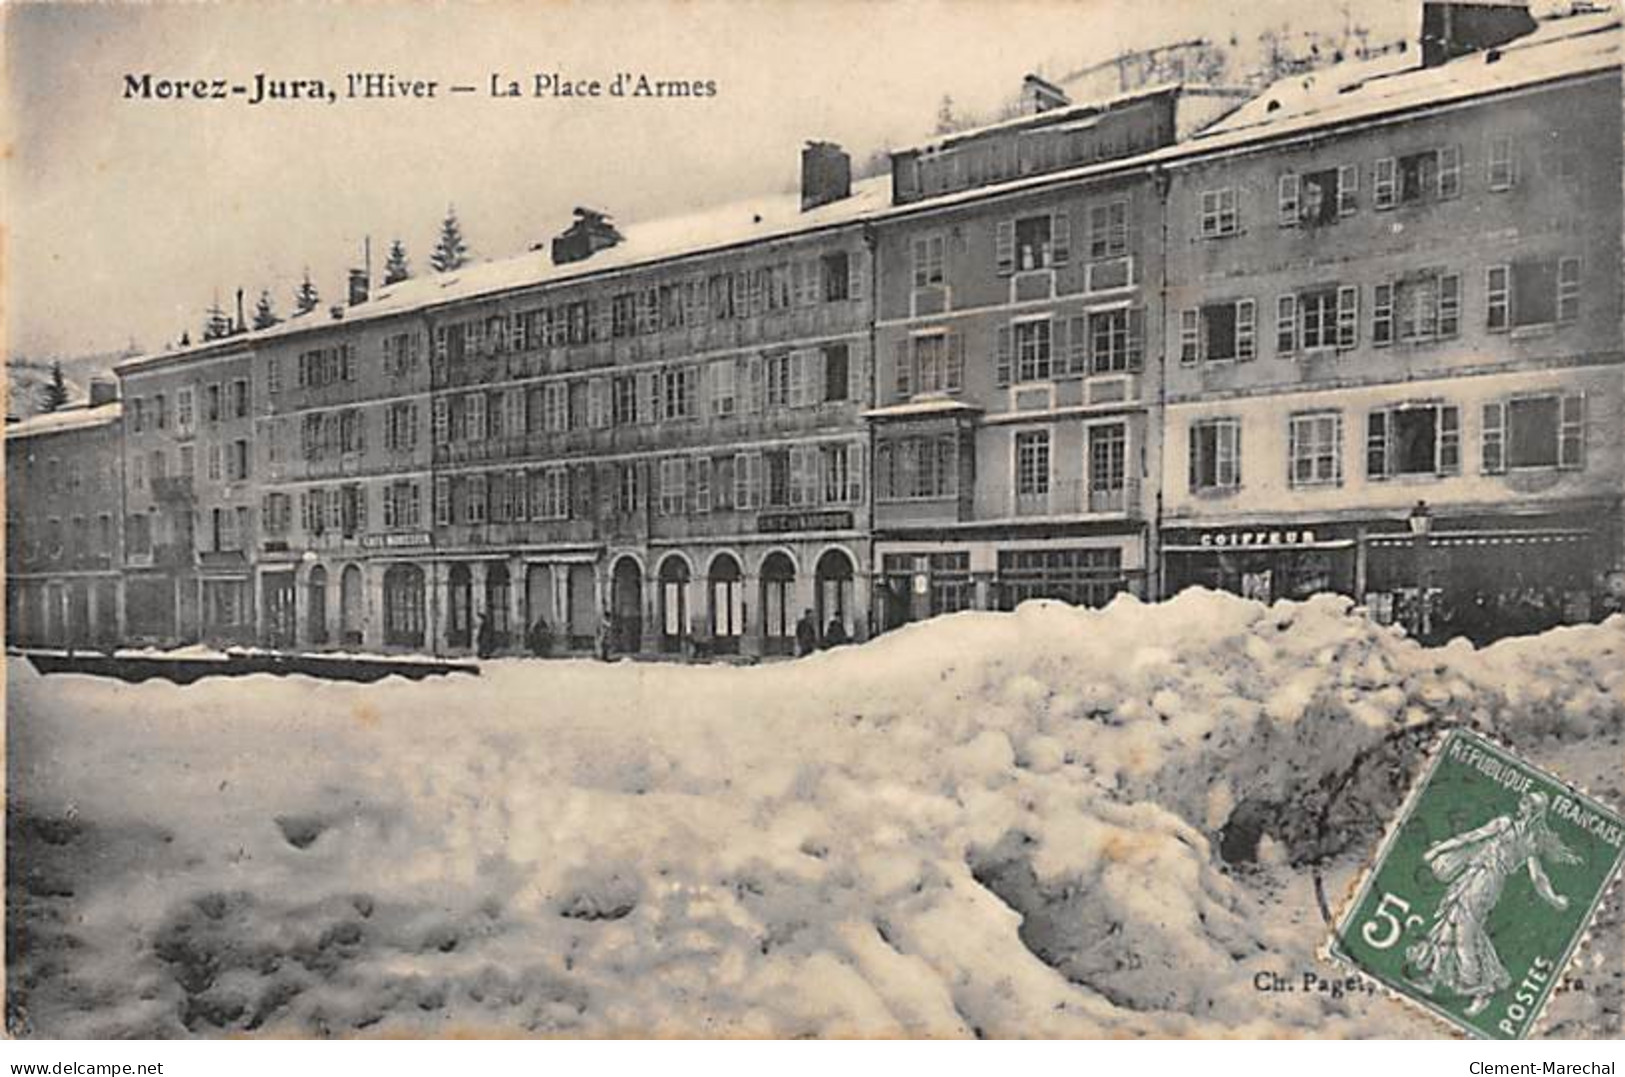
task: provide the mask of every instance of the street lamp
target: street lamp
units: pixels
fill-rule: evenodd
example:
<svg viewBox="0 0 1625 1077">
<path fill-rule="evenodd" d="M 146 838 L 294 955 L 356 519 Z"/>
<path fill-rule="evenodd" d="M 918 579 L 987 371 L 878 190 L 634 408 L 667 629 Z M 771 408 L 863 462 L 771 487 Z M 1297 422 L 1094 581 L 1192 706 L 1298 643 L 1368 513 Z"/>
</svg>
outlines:
<svg viewBox="0 0 1625 1077">
<path fill-rule="evenodd" d="M 1417 595 L 1414 616 L 1413 635 L 1419 639 L 1424 639 L 1428 630 L 1426 581 L 1425 576 L 1425 556 L 1433 519 L 1432 511 L 1424 500 L 1418 500 L 1406 520 L 1413 538 Z"/>
</svg>

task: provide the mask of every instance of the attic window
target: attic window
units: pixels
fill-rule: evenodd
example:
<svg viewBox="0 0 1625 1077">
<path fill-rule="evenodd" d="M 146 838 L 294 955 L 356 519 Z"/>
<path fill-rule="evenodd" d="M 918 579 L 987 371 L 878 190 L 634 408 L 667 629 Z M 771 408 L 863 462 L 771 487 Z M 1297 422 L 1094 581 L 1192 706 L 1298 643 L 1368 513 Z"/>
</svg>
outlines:
<svg viewBox="0 0 1625 1077">
<path fill-rule="evenodd" d="M 1267 103 L 1266 112 L 1273 112 L 1279 110 L 1281 107 L 1279 100 L 1272 99 Z"/>
<path fill-rule="evenodd" d="M 1486 64 L 1493 64 L 1499 61 L 1502 57 L 1502 52 L 1498 49 L 1491 49 L 1486 52 L 1485 59 Z"/>
</svg>

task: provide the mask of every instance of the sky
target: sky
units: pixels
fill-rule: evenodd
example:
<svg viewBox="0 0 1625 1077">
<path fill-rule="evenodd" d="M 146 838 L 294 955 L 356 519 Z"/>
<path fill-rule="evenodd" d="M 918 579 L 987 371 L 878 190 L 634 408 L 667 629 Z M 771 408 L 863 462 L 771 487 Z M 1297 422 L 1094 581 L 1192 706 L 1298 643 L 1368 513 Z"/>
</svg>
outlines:
<svg viewBox="0 0 1625 1077">
<path fill-rule="evenodd" d="M 7 223 L 4 297 L 8 355 L 70 355 L 135 346 L 150 351 L 198 329 L 212 300 L 229 309 L 241 287 L 248 306 L 267 287 L 282 314 L 307 267 L 327 303 L 342 299 L 346 272 L 371 236 L 375 279 L 390 239 L 406 243 L 415 271 L 424 271 L 442 219 L 453 204 L 475 258 L 503 258 L 545 241 L 568 224 L 573 206 L 592 205 L 628 222 L 795 187 L 801 143 L 813 137 L 841 142 L 857 159 L 928 137 L 945 93 L 960 113 L 992 115 L 1035 69 L 1055 78 L 1127 48 L 1199 36 L 1221 41 L 1304 24 L 1302 0 L 662 0 L 495 2 L 483 3 L 14 3 L 4 7 Z M 246 84 L 259 72 L 276 79 L 322 79 L 342 95 L 348 72 L 381 72 L 440 83 L 436 98 L 325 102 L 126 99 L 126 75 Z M 662 80 L 715 80 L 715 96 L 680 99 L 490 97 L 492 74 L 530 84 L 537 73 L 607 81 L 620 71 Z M 1402 35 L 1419 20 L 1420 0 L 1353 0 L 1309 6 L 1321 22 L 1353 20 Z M 449 95 L 449 84 L 476 85 L 479 93 Z"/>
</svg>

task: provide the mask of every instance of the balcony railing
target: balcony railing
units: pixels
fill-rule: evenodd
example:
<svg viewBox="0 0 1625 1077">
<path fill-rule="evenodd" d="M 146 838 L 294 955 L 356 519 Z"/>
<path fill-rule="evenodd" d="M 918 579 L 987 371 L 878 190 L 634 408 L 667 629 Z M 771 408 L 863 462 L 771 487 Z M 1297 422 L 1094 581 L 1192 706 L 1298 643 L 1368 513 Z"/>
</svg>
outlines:
<svg viewBox="0 0 1625 1077">
<path fill-rule="evenodd" d="M 1119 487 L 1093 488 L 1081 480 L 1053 483 L 1046 494 L 1012 494 L 1013 516 L 1030 517 L 1089 515 L 1137 515 L 1140 511 L 1140 482 L 1136 479 L 1128 479 Z"/>
<path fill-rule="evenodd" d="M 155 500 L 160 502 L 191 501 L 195 496 L 192 476 L 187 475 L 156 477 L 152 480 L 152 489 Z"/>
</svg>

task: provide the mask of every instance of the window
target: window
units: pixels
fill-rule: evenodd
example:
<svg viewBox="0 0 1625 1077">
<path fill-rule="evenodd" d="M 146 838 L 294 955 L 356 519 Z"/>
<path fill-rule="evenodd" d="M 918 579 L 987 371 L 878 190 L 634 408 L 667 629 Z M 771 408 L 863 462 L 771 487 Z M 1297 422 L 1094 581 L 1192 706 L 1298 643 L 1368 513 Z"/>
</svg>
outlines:
<svg viewBox="0 0 1625 1077">
<path fill-rule="evenodd" d="M 664 417 L 668 420 L 692 419 L 696 415 L 697 366 L 667 367 L 663 372 Z"/>
<path fill-rule="evenodd" d="M 281 369 L 280 358 L 276 356 L 266 358 L 265 369 L 265 381 L 267 393 L 274 395 L 280 393 L 282 385 L 281 380 Z M 189 390 L 182 391 L 189 395 Z"/>
<path fill-rule="evenodd" d="M 466 476 L 464 484 L 464 521 L 470 524 L 482 524 L 486 522 L 489 508 L 487 478 L 483 473 Z"/>
<path fill-rule="evenodd" d="M 638 420 L 637 397 L 637 381 L 635 375 L 617 375 L 611 381 L 611 421 L 615 426 L 636 424 Z"/>
<path fill-rule="evenodd" d="M 229 477 L 231 481 L 245 481 L 249 476 L 250 463 L 249 442 L 245 439 L 237 439 L 230 445 L 229 468 Z"/>
<path fill-rule="evenodd" d="M 406 373 L 415 367 L 418 359 L 418 336 L 412 333 L 396 333 L 384 338 L 382 348 L 384 372 L 398 376 Z"/>
<path fill-rule="evenodd" d="M 194 391 L 191 387 L 184 387 L 178 390 L 176 400 L 176 413 L 177 428 L 184 433 L 192 430 L 195 424 Z"/>
<path fill-rule="evenodd" d="M 141 432 L 145 424 L 145 402 L 143 398 L 135 397 L 130 400 L 129 408 L 130 428 L 132 432 Z"/>
<path fill-rule="evenodd" d="M 850 298 L 849 256 L 844 250 L 825 254 L 821 259 L 823 299 L 827 302 L 843 301 Z"/>
<path fill-rule="evenodd" d="M 1459 474 L 1460 468 L 1460 433 L 1459 410 L 1456 406 L 1437 404 L 1408 404 L 1370 412 L 1367 421 L 1367 477 L 1378 480 L 1394 476 Z"/>
<path fill-rule="evenodd" d="M 636 330 L 636 296 L 630 292 L 613 295 L 611 302 L 611 326 L 612 336 L 617 339 L 632 336 Z"/>
<path fill-rule="evenodd" d="M 138 513 L 128 515 L 125 528 L 128 553 L 138 556 L 145 556 L 151 554 L 151 520 L 148 515 Z"/>
<path fill-rule="evenodd" d="M 1016 364 L 1016 380 L 1021 382 L 1050 379 L 1052 371 L 1051 319 L 1046 318 L 1015 323 L 1013 327 Z"/>
<path fill-rule="evenodd" d="M 1201 192 L 1200 234 L 1204 238 L 1215 238 L 1237 234 L 1239 230 L 1239 215 L 1236 189 L 1230 187 Z"/>
<path fill-rule="evenodd" d="M 898 362 L 899 390 L 902 395 L 908 395 L 912 392 L 926 393 L 957 392 L 963 387 L 963 358 L 962 339 L 959 335 L 934 331 L 920 334 L 899 343 L 901 350 Z"/>
<path fill-rule="evenodd" d="M 787 351 L 764 356 L 762 361 L 764 384 L 764 407 L 787 407 L 790 402 L 791 358 Z"/>
<path fill-rule="evenodd" d="M 167 403 L 166 396 L 161 393 L 154 396 L 154 416 L 156 428 L 161 430 L 167 427 Z"/>
<path fill-rule="evenodd" d="M 845 344 L 824 344 L 824 404 L 847 399 L 851 392 L 851 378 L 850 361 Z"/>
<path fill-rule="evenodd" d="M 1090 361 L 1091 373 L 1121 372 L 1140 369 L 1142 357 L 1143 313 L 1139 308 L 1089 312 L 1087 319 Z"/>
<path fill-rule="evenodd" d="M 417 421 L 417 405 L 409 402 L 398 402 L 391 405 L 385 415 L 386 420 L 385 433 L 385 449 L 394 452 L 411 451 L 416 445 Z"/>
<path fill-rule="evenodd" d="M 1389 209 L 1398 205 L 1417 204 L 1431 199 L 1443 200 L 1455 198 L 1460 194 L 1460 152 L 1457 146 L 1428 150 L 1396 158 L 1384 158 L 1376 161 L 1373 189 L 1373 203 L 1377 209 Z"/>
<path fill-rule="evenodd" d="M 246 379 L 239 379 L 232 382 L 231 389 L 231 396 L 232 416 L 238 418 L 246 418 L 250 412 L 250 403 L 249 384 Z"/>
<path fill-rule="evenodd" d="M 569 490 L 568 471 L 564 468 L 552 468 L 532 473 L 530 478 L 532 489 L 530 498 L 532 519 L 566 519 L 569 514 Z"/>
<path fill-rule="evenodd" d="M 876 467 L 877 499 L 884 501 L 930 500 L 956 496 L 958 486 L 958 440 L 954 434 L 900 438 L 883 441 L 876 447 Z"/>
<path fill-rule="evenodd" d="M 450 478 L 445 476 L 434 477 L 433 484 L 434 520 L 436 526 L 447 526 L 451 524 L 453 518 L 450 491 Z"/>
<path fill-rule="evenodd" d="M 639 465 L 633 462 L 625 462 L 616 466 L 617 476 L 617 484 L 616 488 L 618 512 L 624 516 L 634 515 L 642 509 L 641 486 L 639 479 Z"/>
<path fill-rule="evenodd" d="M 1333 285 L 1313 289 L 1294 295 L 1280 297 L 1277 306 L 1277 352 L 1281 355 L 1291 355 L 1299 350 L 1308 351 L 1327 349 L 1349 350 L 1356 345 L 1358 338 L 1358 288 L 1354 286 L 1340 286 Z"/>
<path fill-rule="evenodd" d="M 1373 344 L 1382 345 L 1396 339 L 1406 342 L 1421 342 L 1458 337 L 1460 326 L 1460 275 L 1431 270 L 1409 276 L 1393 283 L 1375 286 L 1374 293 Z"/>
<path fill-rule="evenodd" d="M 207 478 L 212 481 L 219 481 L 222 477 L 222 449 L 219 444 L 209 446 L 207 454 Z"/>
<path fill-rule="evenodd" d="M 1055 230 L 1052 215 L 1045 214 L 1017 219 L 1014 225 L 1015 255 L 1015 270 L 1021 272 L 1031 271 L 1047 268 L 1062 261 L 1053 242 Z"/>
<path fill-rule="evenodd" d="M 862 443 L 839 443 L 824 445 L 819 450 L 823 502 L 829 504 L 859 504 L 863 498 Z"/>
<path fill-rule="evenodd" d="M 262 500 L 262 525 L 267 536 L 281 536 L 287 534 L 291 523 L 291 499 L 287 493 L 278 492 L 266 494 Z"/>
<path fill-rule="evenodd" d="M 945 242 L 941 234 L 915 238 L 912 243 L 913 281 L 915 289 L 944 284 L 945 279 L 944 272 L 944 256 Z"/>
<path fill-rule="evenodd" d="M 659 511 L 662 516 L 679 516 L 684 514 L 686 503 L 688 460 L 679 457 L 660 460 L 659 473 L 660 482 L 659 493 Z"/>
<path fill-rule="evenodd" d="M 1189 428 L 1189 486 L 1192 491 L 1213 491 L 1234 489 L 1240 486 L 1241 427 L 1237 419 L 1222 419 L 1197 422 Z"/>
<path fill-rule="evenodd" d="M 179 455 L 179 468 L 178 475 L 185 480 L 190 481 L 195 478 L 195 448 L 190 443 L 180 446 Z"/>
<path fill-rule="evenodd" d="M 1019 431 L 1015 437 L 1016 491 L 1019 496 L 1031 496 L 1046 495 L 1050 488 L 1050 435 L 1048 430 Z"/>
<path fill-rule="evenodd" d="M 1281 176 L 1278 185 L 1278 215 L 1281 226 L 1290 227 L 1302 224 L 1332 224 L 1341 217 L 1354 213 L 1357 209 L 1358 169 L 1352 166 L 1342 166 L 1302 174 L 1288 173 Z"/>
<path fill-rule="evenodd" d="M 1124 256 L 1128 248 L 1128 203 L 1125 199 L 1093 206 L 1089 209 L 1089 258 L 1096 259 Z"/>
<path fill-rule="evenodd" d="M 396 481 L 385 487 L 383 504 L 384 514 L 383 526 L 389 530 L 410 529 L 420 526 L 420 493 L 417 483 L 406 481 Z"/>
<path fill-rule="evenodd" d="M 1126 453 L 1127 441 L 1126 426 L 1121 423 L 1091 425 L 1088 429 L 1088 474 L 1092 509 L 1111 507 L 1097 504 L 1097 495 L 1124 490 L 1126 482 Z"/>
<path fill-rule="evenodd" d="M 1289 485 L 1297 487 L 1340 484 L 1342 477 L 1341 454 L 1341 414 L 1336 411 L 1291 416 L 1289 420 Z"/>
<path fill-rule="evenodd" d="M 1489 190 L 1498 192 L 1512 189 L 1517 181 L 1517 162 L 1515 157 L 1513 140 L 1509 137 L 1494 137 L 1489 140 L 1487 173 Z"/>
<path fill-rule="evenodd" d="M 791 504 L 791 480 L 792 474 L 790 449 L 768 450 L 761 454 L 766 481 L 764 490 L 765 504 L 770 507 L 783 507 Z"/>
<path fill-rule="evenodd" d="M 1210 304 L 1183 311 L 1181 315 L 1181 362 L 1251 360 L 1256 356 L 1256 309 L 1254 299 L 1244 299 Z"/>
<path fill-rule="evenodd" d="M 1485 404 L 1483 411 L 1482 463 L 1485 473 L 1501 473 L 1510 468 L 1552 468 L 1577 469 L 1584 466 L 1585 397 L 1580 394 L 1560 395 L 1550 394 L 1513 398 L 1507 401 Z"/>
<path fill-rule="evenodd" d="M 206 417 L 211 423 L 220 421 L 221 415 L 221 386 L 218 382 L 208 386 L 206 390 Z"/>
<path fill-rule="evenodd" d="M 1551 259 L 1528 259 L 1488 268 L 1486 286 L 1487 297 L 1486 318 L 1487 328 L 1494 333 L 1524 327 L 1567 323 L 1578 319 L 1580 306 L 1581 262 L 1576 256 Z"/>
<path fill-rule="evenodd" d="M 718 417 L 726 417 L 736 414 L 737 408 L 736 384 L 737 378 L 737 363 L 732 358 L 712 362 L 710 376 L 710 386 L 712 405 L 712 414 Z"/>
</svg>

